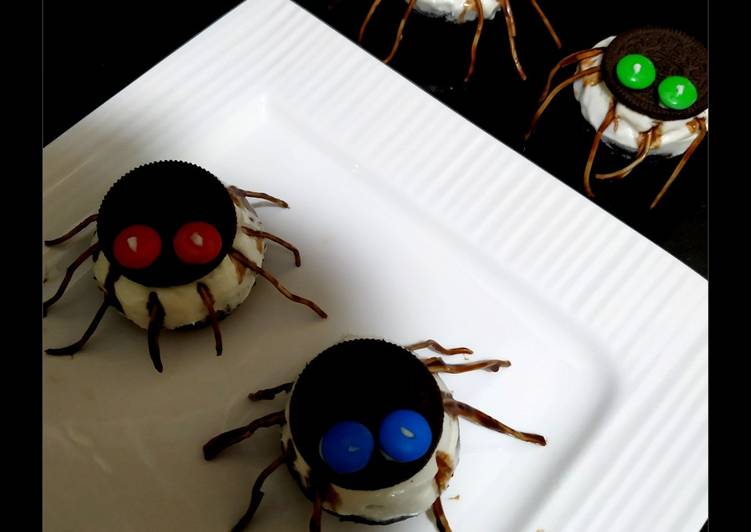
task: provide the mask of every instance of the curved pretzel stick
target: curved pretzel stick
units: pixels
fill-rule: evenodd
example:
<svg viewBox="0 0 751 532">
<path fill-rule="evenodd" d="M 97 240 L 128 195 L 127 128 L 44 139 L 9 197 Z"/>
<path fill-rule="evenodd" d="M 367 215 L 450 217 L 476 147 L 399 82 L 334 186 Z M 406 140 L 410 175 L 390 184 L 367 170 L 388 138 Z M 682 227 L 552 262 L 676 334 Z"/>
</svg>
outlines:
<svg viewBox="0 0 751 532">
<path fill-rule="evenodd" d="M 522 80 L 526 80 L 527 77 L 521 65 L 517 52 L 515 44 L 516 29 L 513 15 L 510 4 L 510 0 L 498 0 L 502 7 L 506 24 L 512 58 L 516 68 Z"/>
<path fill-rule="evenodd" d="M 593 48 L 573 53 L 565 57 L 554 66 L 549 75 L 543 91 L 539 99 L 539 102 L 544 101 L 548 94 L 554 77 L 560 69 L 575 63 L 600 55 L 604 53 L 602 48 Z"/>
<path fill-rule="evenodd" d="M 272 275 L 246 257 L 239 251 L 233 248 L 230 252 L 230 255 L 243 265 L 256 273 L 262 276 L 287 298 L 295 302 L 308 306 L 322 318 L 327 318 L 327 314 L 316 304 L 312 301 L 292 293 L 285 287 Z"/>
<path fill-rule="evenodd" d="M 657 126 L 654 128 L 648 130 L 645 136 L 640 139 L 639 146 L 636 157 L 630 164 L 620 170 L 605 174 L 596 174 L 595 178 L 602 180 L 609 179 L 621 179 L 625 177 L 646 158 L 651 147 L 654 132 Z"/>
<path fill-rule="evenodd" d="M 432 509 L 436 522 L 436 526 L 439 532 L 452 532 L 451 528 L 449 524 L 442 506 L 440 495 L 432 504 Z"/>
<path fill-rule="evenodd" d="M 293 382 L 288 382 L 271 388 L 258 390 L 249 394 L 248 398 L 252 401 L 271 400 L 275 398 L 279 393 L 284 392 L 288 393 L 292 390 L 293 386 Z"/>
<path fill-rule="evenodd" d="M 68 240 L 77 234 L 91 223 L 97 220 L 98 214 L 94 213 L 86 218 L 72 229 L 63 235 L 59 237 L 52 239 L 44 241 L 45 246 L 54 246 L 64 242 Z"/>
<path fill-rule="evenodd" d="M 243 532 L 252 519 L 260 504 L 264 495 L 261 489 L 266 479 L 280 466 L 286 462 L 287 458 L 287 452 L 284 452 L 260 473 L 253 485 L 251 499 L 249 506 L 245 513 L 231 530 L 234 532 Z"/>
<path fill-rule="evenodd" d="M 584 176 L 584 188 L 588 197 L 594 197 L 594 194 L 591 188 L 590 179 L 591 168 L 601 139 L 605 131 L 616 118 L 615 110 L 617 105 L 613 102 L 597 131 L 594 137 L 585 167 Z"/>
<path fill-rule="evenodd" d="M 241 189 L 235 186 L 229 186 L 228 189 L 230 193 L 233 193 L 239 197 L 263 199 L 268 201 L 280 207 L 285 208 L 289 208 L 288 203 L 282 200 L 272 196 L 265 193 L 249 191 Z"/>
<path fill-rule="evenodd" d="M 270 240 L 284 247 L 292 252 L 294 256 L 295 264 L 298 268 L 301 264 L 301 257 L 298 249 L 290 243 L 270 233 L 262 231 L 258 231 L 244 226 L 240 228 L 246 235 L 257 238 L 261 238 Z"/>
<path fill-rule="evenodd" d="M 704 118 L 696 118 L 699 129 L 699 133 L 687 150 L 671 175 L 650 206 L 651 210 L 657 205 L 679 174 L 689 159 L 706 135 L 707 130 Z"/>
<path fill-rule="evenodd" d="M 406 350 L 415 351 L 426 348 L 444 355 L 471 354 L 474 352 L 470 349 L 465 347 L 450 348 L 446 348 L 433 339 L 429 339 L 424 341 L 405 346 Z"/>
<path fill-rule="evenodd" d="M 203 452 L 205 460 L 210 461 L 227 448 L 246 439 L 251 437 L 259 428 L 266 428 L 278 425 L 284 425 L 286 421 L 283 410 L 267 415 L 252 421 L 248 425 L 227 431 L 216 436 L 203 445 Z"/>
<path fill-rule="evenodd" d="M 558 49 L 561 49 L 562 44 L 552 25 L 544 13 L 536 0 L 530 0 L 534 8 L 537 12 L 541 18 L 544 24 L 548 30 L 556 45 Z"/>
<path fill-rule="evenodd" d="M 467 420 L 491 430 L 512 436 L 523 441 L 544 446 L 546 445 L 546 441 L 544 437 L 536 434 L 520 432 L 508 426 L 486 414 L 464 403 L 455 400 L 449 396 L 444 395 L 443 403 L 445 411 L 452 415 L 462 417 Z"/>
<path fill-rule="evenodd" d="M 557 94 L 564 88 L 572 84 L 577 80 L 598 72 L 600 71 L 600 66 L 595 66 L 579 72 L 560 83 L 546 98 L 540 106 L 533 117 L 529 130 L 525 135 L 525 141 L 529 139 L 534 129 L 542 114 Z"/>
<path fill-rule="evenodd" d="M 483 8 L 481 0 L 474 0 L 475 9 L 477 13 L 477 25 L 472 44 L 471 51 L 471 59 L 468 71 L 463 81 L 468 82 L 474 71 L 475 66 L 477 49 L 482 31 L 483 30 L 484 18 Z"/>
<path fill-rule="evenodd" d="M 402 18 L 398 29 L 396 38 L 391 51 L 384 61 L 385 64 L 387 64 L 392 60 L 396 53 L 402 38 L 403 31 L 406 24 L 407 20 L 413 9 L 416 2 L 416 0 L 409 0 L 409 3 L 404 14 Z"/>
<path fill-rule="evenodd" d="M 72 355 L 79 351 L 96 330 L 107 309 L 110 304 L 109 298 L 105 296 L 103 301 L 96 313 L 92 321 L 80 339 L 75 343 L 65 347 L 59 348 L 51 348 L 44 350 L 48 355 L 57 356 Z"/>
<path fill-rule="evenodd" d="M 362 42 L 364 37 L 364 33 L 367 26 L 375 11 L 381 2 L 381 0 L 374 0 L 365 19 L 362 24 L 359 32 L 358 41 Z"/>
<path fill-rule="evenodd" d="M 157 293 L 152 291 L 149 295 L 147 305 L 147 309 L 149 313 L 149 323 L 147 333 L 149 353 L 155 369 L 160 373 L 164 372 L 160 354 L 160 347 L 158 342 L 158 338 L 164 322 L 165 315 L 165 311 L 161 303 L 158 298 Z"/>
<path fill-rule="evenodd" d="M 501 367 L 508 367 L 512 364 L 508 361 L 500 360 L 488 360 L 462 364 L 447 364 L 438 357 L 431 357 L 422 361 L 431 373 L 444 373 L 457 374 L 464 373 L 476 370 L 483 370 L 491 372 L 498 372 Z"/>
<path fill-rule="evenodd" d="M 43 303 L 43 316 L 46 316 L 49 308 L 62 297 L 67 287 L 72 279 L 72 276 L 79 266 L 100 249 L 99 243 L 94 243 L 88 248 L 68 266 L 63 280 L 55 294 L 53 296 Z"/>
<path fill-rule="evenodd" d="M 207 285 L 203 283 L 197 283 L 197 290 L 208 312 L 211 326 L 214 334 L 216 351 L 216 356 L 221 356 L 223 351 L 223 346 L 221 332 L 218 318 L 215 311 L 214 306 L 215 301 L 213 295 Z"/>
</svg>

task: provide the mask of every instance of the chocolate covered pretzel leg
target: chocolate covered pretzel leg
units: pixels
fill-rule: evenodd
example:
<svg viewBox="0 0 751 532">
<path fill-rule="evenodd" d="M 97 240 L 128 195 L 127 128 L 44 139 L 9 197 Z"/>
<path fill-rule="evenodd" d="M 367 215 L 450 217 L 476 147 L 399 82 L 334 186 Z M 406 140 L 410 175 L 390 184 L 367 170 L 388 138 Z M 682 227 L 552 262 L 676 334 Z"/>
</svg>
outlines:
<svg viewBox="0 0 751 532">
<path fill-rule="evenodd" d="M 72 277 L 77 268 L 91 256 L 98 252 L 100 248 L 99 243 L 94 243 L 88 248 L 68 266 L 63 280 L 55 294 L 53 296 L 43 303 L 43 316 L 46 316 L 49 308 L 62 297 L 67 287 L 72 279 Z"/>
<path fill-rule="evenodd" d="M 327 318 L 327 314 L 316 304 L 312 301 L 292 293 L 278 281 L 275 277 L 265 270 L 254 263 L 239 251 L 233 248 L 230 252 L 230 255 L 243 265 L 257 274 L 261 275 L 268 281 L 280 292 L 286 297 L 295 302 L 308 306 L 322 318 Z"/>
<path fill-rule="evenodd" d="M 444 395 L 443 402 L 444 408 L 447 413 L 460 417 L 491 430 L 512 436 L 523 441 L 544 446 L 546 445 L 546 441 L 544 437 L 536 434 L 520 432 L 508 426 L 486 414 L 464 403 L 455 400 L 448 395 Z"/>
<path fill-rule="evenodd" d="M 98 214 L 92 214 L 86 218 L 72 229 L 63 235 L 57 238 L 44 241 L 45 246 L 54 246 L 64 242 L 68 240 L 77 234 L 86 227 L 93 222 L 97 220 Z"/>
<path fill-rule="evenodd" d="M 147 331 L 148 347 L 151 360 L 156 370 L 161 373 L 163 372 L 163 365 L 161 360 L 160 347 L 158 341 L 159 335 L 164 324 L 165 312 L 164 308 L 159 300 L 156 292 L 150 292 L 147 304 L 147 309 L 149 313 L 149 323 Z"/>
<path fill-rule="evenodd" d="M 309 523 L 309 532 L 321 532 L 322 505 L 321 496 L 317 489 L 314 496 L 313 509 Z"/>
<path fill-rule="evenodd" d="M 207 285 L 203 283 L 197 283 L 197 290 L 207 310 L 210 323 L 215 339 L 216 356 L 221 356 L 223 349 L 223 345 L 220 327 L 218 317 L 213 306 L 215 301 L 213 295 Z"/>
<path fill-rule="evenodd" d="M 600 141 L 606 129 L 616 120 L 615 103 L 611 103 L 610 107 L 607 113 L 599 127 L 594 137 L 592 145 L 586 162 L 584 174 L 584 188 L 587 196 L 594 197 L 594 194 L 591 188 L 590 179 L 591 170 Z"/>
<path fill-rule="evenodd" d="M 280 207 L 285 208 L 289 208 L 288 203 L 282 200 L 272 196 L 265 193 L 244 190 L 239 188 L 235 186 L 229 186 L 228 188 L 229 192 L 243 198 L 250 198 L 263 199 L 268 201 Z"/>
<path fill-rule="evenodd" d="M 408 5 L 402 18 L 399 25 L 396 38 L 391 51 L 384 61 L 385 64 L 387 64 L 392 60 L 396 53 L 403 36 L 403 31 L 407 21 L 414 7 L 416 0 L 409 0 Z"/>
<path fill-rule="evenodd" d="M 466 83 L 470 79 L 474 71 L 476 60 L 477 49 L 483 28 L 484 20 L 484 14 L 481 0 L 474 0 L 475 9 L 477 13 L 477 24 L 475 33 L 473 39 L 471 50 L 471 59 L 468 71 L 464 80 Z"/>
<path fill-rule="evenodd" d="M 255 401 L 270 400 L 274 399 L 279 393 L 284 392 L 288 393 L 292 390 L 294 382 L 288 382 L 271 388 L 258 390 L 258 391 L 250 393 L 248 397 L 251 401 Z"/>
<path fill-rule="evenodd" d="M 444 355 L 471 354 L 474 352 L 470 349 L 465 347 L 447 348 L 444 347 L 436 341 L 432 339 L 430 339 L 405 346 L 406 350 L 415 351 L 422 349 L 427 348 L 433 351 Z"/>
<path fill-rule="evenodd" d="M 287 453 L 283 453 L 261 472 L 254 483 L 252 490 L 251 500 L 248 509 L 232 529 L 232 532 L 242 532 L 248 525 L 252 519 L 260 504 L 264 495 L 261 489 L 267 477 L 269 476 L 285 462 L 287 458 Z"/>
<path fill-rule="evenodd" d="M 359 32 L 358 41 L 361 42 L 363 41 L 365 31 L 374 13 L 382 0 L 374 0 L 362 24 Z"/>
<path fill-rule="evenodd" d="M 301 264 L 301 258 L 299 250 L 292 244 L 270 233 L 253 229 L 248 227 L 243 226 L 241 229 L 246 235 L 257 238 L 270 240 L 284 247 L 293 253 L 295 264 L 298 268 Z"/>
<path fill-rule="evenodd" d="M 596 174 L 595 178 L 600 180 L 611 179 L 621 179 L 625 177 L 644 160 L 647 156 L 651 147 L 654 133 L 658 126 L 647 131 L 642 137 L 639 142 L 639 146 L 635 160 L 625 167 L 617 171 L 605 174 Z"/>
<path fill-rule="evenodd" d="M 530 1 L 540 17 L 554 41 L 558 49 L 562 48 L 562 44 L 552 25 L 549 20 L 546 16 L 536 0 L 530 0 Z"/>
<path fill-rule="evenodd" d="M 501 360 L 488 360 L 462 364 L 447 364 L 438 357 L 431 357 L 422 361 L 431 373 L 443 373 L 458 374 L 478 370 L 483 370 L 491 372 L 498 372 L 501 367 L 508 367 L 511 365 L 509 361 Z"/>
<path fill-rule="evenodd" d="M 59 348 L 51 348 L 44 350 L 48 355 L 57 356 L 72 355 L 81 350 L 84 345 L 96 330 L 110 303 L 108 296 L 105 296 L 103 301 L 93 319 L 81 338 L 75 343 L 65 347 Z"/>
<path fill-rule="evenodd" d="M 203 445 L 203 452 L 205 460 L 210 461 L 227 448 L 246 439 L 251 437 L 259 428 L 266 428 L 278 425 L 284 425 L 286 422 L 284 410 L 272 413 L 257 419 L 245 426 L 230 430 L 216 436 Z"/>
<path fill-rule="evenodd" d="M 549 75 L 543 91 L 539 99 L 540 103 L 545 100 L 550 90 L 554 78 L 558 71 L 562 68 L 596 56 L 602 55 L 605 51 L 601 48 L 594 48 L 573 53 L 565 57 L 554 66 Z"/>
<path fill-rule="evenodd" d="M 432 509 L 436 522 L 436 526 L 439 532 L 452 532 L 451 528 L 446 517 L 442 504 L 440 496 L 432 503 Z"/>
</svg>

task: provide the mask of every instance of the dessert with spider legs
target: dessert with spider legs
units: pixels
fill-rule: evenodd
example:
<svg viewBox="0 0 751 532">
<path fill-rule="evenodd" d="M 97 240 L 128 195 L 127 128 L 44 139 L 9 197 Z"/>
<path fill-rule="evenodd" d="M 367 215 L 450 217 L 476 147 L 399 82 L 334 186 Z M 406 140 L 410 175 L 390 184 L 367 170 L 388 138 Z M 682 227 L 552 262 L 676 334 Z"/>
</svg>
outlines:
<svg viewBox="0 0 751 532">
<path fill-rule="evenodd" d="M 459 417 L 487 428 L 534 444 L 546 445 L 545 437 L 515 430 L 467 404 L 455 400 L 437 373 L 462 373 L 475 370 L 496 371 L 511 364 L 502 360 L 485 360 L 460 364 L 446 364 L 440 357 L 418 358 L 414 352 L 426 347 L 445 355 L 472 354 L 468 348 L 445 349 L 432 339 L 404 347 L 381 340 L 359 339 L 335 344 L 310 361 L 295 381 L 250 394 L 252 401 L 273 399 L 280 392 L 290 393 L 285 409 L 264 416 L 245 426 L 225 432 L 211 439 L 203 447 L 205 460 L 211 460 L 232 445 L 250 437 L 261 427 L 282 426 L 281 453 L 260 475 L 253 486 L 250 506 L 232 530 L 238 532 L 246 528 L 260 505 L 264 480 L 279 466 L 286 464 L 302 490 L 313 503 L 310 530 L 320 530 L 322 509 L 342 519 L 369 524 L 388 524 L 412 517 L 432 509 L 439 530 L 450 530 L 440 499 L 459 461 Z"/>
<path fill-rule="evenodd" d="M 405 0 L 407 5 L 397 30 L 396 37 L 390 52 L 384 60 L 387 64 L 392 61 L 396 54 L 404 34 L 406 24 L 413 10 L 427 17 L 442 18 L 451 23 L 460 24 L 476 21 L 476 27 L 470 50 L 470 60 L 465 81 L 469 81 L 474 72 L 477 54 L 477 50 L 485 21 L 494 19 L 498 12 L 501 11 L 505 20 L 511 55 L 518 74 L 524 81 L 527 77 L 522 67 L 516 48 L 516 23 L 511 7 L 511 0 Z M 552 25 L 544 13 L 537 0 L 529 0 L 546 27 L 557 47 L 561 49 L 561 42 Z M 366 30 L 369 24 L 382 0 L 374 0 L 361 26 L 359 33 L 359 41 L 363 43 Z"/>
<path fill-rule="evenodd" d="M 641 27 L 602 40 L 591 49 L 571 54 L 559 62 L 552 70 L 526 137 L 528 139 L 542 114 L 555 96 L 566 87 L 573 84 L 574 94 L 581 107 L 582 115 L 596 131 L 584 171 L 584 189 L 588 196 L 595 197 L 590 182 L 590 175 L 600 141 L 633 156 L 633 161 L 624 168 L 612 172 L 595 174 L 596 180 L 623 179 L 651 154 L 669 157 L 683 156 L 651 204 L 650 209 L 658 204 L 708 132 L 708 101 L 707 50 L 700 42 L 685 33 L 672 29 L 653 27 Z M 576 73 L 551 90 L 553 78 L 562 67 L 577 65 Z"/>
<path fill-rule="evenodd" d="M 210 325 L 214 332 L 217 356 L 222 354 L 222 340 L 218 321 L 229 314 L 248 297 L 257 275 L 261 275 L 289 299 L 307 306 L 324 319 L 327 314 L 312 301 L 293 294 L 262 266 L 267 240 L 277 243 L 293 252 L 296 265 L 300 267 L 300 254 L 294 246 L 263 229 L 260 219 L 246 198 L 258 198 L 286 208 L 286 203 L 267 194 L 242 190 L 233 186 L 226 187 L 213 174 L 194 164 L 178 161 L 159 161 L 139 166 L 121 177 L 110 189 L 101 203 L 98 213 L 90 216 L 62 237 L 46 241 L 46 246 L 56 246 L 71 238 L 92 223 L 96 222 L 96 240 L 68 267 L 64 278 L 57 291 L 43 306 L 44 315 L 62 296 L 76 269 L 90 257 L 94 260 L 93 274 L 105 297 L 92 322 L 78 341 L 66 347 L 46 349 L 48 355 L 72 355 L 81 349 L 96 329 L 107 308 L 113 307 L 134 323 L 147 330 L 149 354 L 157 371 L 163 371 L 158 339 L 161 328 L 178 329 Z"/>
</svg>

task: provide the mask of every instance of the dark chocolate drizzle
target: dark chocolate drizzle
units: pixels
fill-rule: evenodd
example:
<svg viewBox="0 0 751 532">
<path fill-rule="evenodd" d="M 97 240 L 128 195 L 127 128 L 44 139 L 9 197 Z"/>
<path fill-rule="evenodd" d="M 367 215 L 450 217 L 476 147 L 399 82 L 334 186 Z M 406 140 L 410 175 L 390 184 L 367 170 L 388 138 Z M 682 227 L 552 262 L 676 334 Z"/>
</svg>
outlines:
<svg viewBox="0 0 751 532">
<path fill-rule="evenodd" d="M 439 532 L 451 532 L 451 528 L 446 517 L 442 504 L 440 496 L 433 502 L 432 509 L 436 522 L 436 526 Z"/>
<path fill-rule="evenodd" d="M 216 352 L 217 356 L 221 356 L 223 349 L 222 339 L 218 316 L 217 315 L 214 309 L 214 298 L 209 288 L 203 283 L 197 283 L 197 290 L 208 312 L 208 320 L 211 325 L 214 335 Z"/>
</svg>

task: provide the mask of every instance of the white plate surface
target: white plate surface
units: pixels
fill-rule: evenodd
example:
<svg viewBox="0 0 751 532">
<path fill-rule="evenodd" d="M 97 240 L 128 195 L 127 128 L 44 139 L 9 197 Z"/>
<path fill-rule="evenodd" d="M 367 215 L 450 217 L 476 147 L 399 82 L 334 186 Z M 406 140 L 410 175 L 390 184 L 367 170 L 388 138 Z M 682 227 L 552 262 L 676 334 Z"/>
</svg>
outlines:
<svg viewBox="0 0 751 532">
<path fill-rule="evenodd" d="M 224 356 L 215 358 L 210 330 L 162 334 L 164 374 L 154 372 L 147 354 L 145 333 L 111 311 L 83 352 L 73 358 L 44 357 L 44 523 L 48 532 L 216 531 L 229 529 L 245 509 L 255 476 L 278 454 L 278 430 L 261 432 L 210 464 L 201 459 L 201 445 L 212 435 L 282 407 L 283 402 L 249 403 L 246 392 L 292 380 L 310 357 L 343 338 L 366 336 L 407 343 L 433 337 L 448 345 L 470 345 L 479 357 L 509 358 L 514 365 L 498 374 L 451 375 L 445 378 L 457 397 L 522 430 L 545 434 L 550 445 L 542 449 L 462 422 L 462 461 L 444 497 L 444 508 L 455 531 L 625 531 L 698 532 L 707 515 L 707 282 L 693 271 L 519 155 L 462 119 L 294 4 L 284 0 L 252 0 L 239 6 L 61 136 L 44 150 L 44 236 L 57 236 L 97 209 L 102 195 L 119 176 L 140 163 L 171 158 L 193 161 L 232 184 L 285 198 L 292 209 L 258 208 L 267 229 L 297 244 L 303 255 L 303 267 L 295 269 L 286 250 L 271 247 L 264 264 L 292 290 L 320 303 L 331 315 L 325 322 L 260 281 L 245 304 L 223 322 Z M 84 267 L 44 323 L 44 347 L 65 345 L 81 336 L 101 300 L 89 270 Z M 306 530 L 311 506 L 282 469 L 266 482 L 264 499 L 252 525 L 255 531 Z M 91 231 L 62 246 L 44 251 L 47 297 L 57 288 L 67 264 L 86 247 Z M 383 530 L 435 531 L 432 520 L 421 515 Z M 365 530 L 324 515 L 324 531 Z"/>
</svg>

